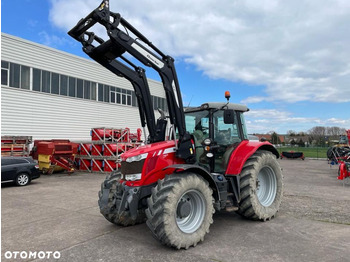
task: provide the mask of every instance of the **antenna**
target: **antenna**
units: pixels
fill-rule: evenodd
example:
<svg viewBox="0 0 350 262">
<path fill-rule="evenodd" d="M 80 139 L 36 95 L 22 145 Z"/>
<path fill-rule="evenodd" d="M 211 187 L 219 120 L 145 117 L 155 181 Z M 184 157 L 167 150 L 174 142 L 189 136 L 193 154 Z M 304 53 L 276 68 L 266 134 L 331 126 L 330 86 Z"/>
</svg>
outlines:
<svg viewBox="0 0 350 262">
<path fill-rule="evenodd" d="M 191 102 L 193 98 L 193 94 L 189 102 L 187 107 L 189 107 Z"/>
</svg>

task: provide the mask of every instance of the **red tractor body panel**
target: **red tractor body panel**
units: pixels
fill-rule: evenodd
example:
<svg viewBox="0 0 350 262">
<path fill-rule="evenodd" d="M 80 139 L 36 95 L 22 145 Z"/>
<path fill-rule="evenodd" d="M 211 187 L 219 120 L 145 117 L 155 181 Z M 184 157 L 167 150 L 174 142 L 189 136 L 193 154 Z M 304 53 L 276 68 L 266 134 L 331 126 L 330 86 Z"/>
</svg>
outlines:
<svg viewBox="0 0 350 262">
<path fill-rule="evenodd" d="M 166 169 L 167 167 L 178 164 L 185 164 L 184 160 L 176 157 L 175 152 L 175 142 L 173 141 L 167 141 L 144 145 L 128 151 L 121 155 L 121 160 L 126 162 L 128 158 L 147 154 L 143 163 L 141 180 L 131 181 L 125 180 L 127 186 L 132 186 L 136 187 L 149 185 L 155 183 L 160 179 L 163 179 L 167 174 L 171 174 L 173 170 L 171 169 Z M 232 152 L 225 175 L 238 175 L 240 174 L 244 164 L 250 156 L 254 154 L 259 149 L 267 150 L 273 153 L 278 157 L 279 155 L 276 149 L 268 142 L 252 142 L 244 139 Z"/>
<path fill-rule="evenodd" d="M 248 159 L 250 157 L 259 149 L 260 149 L 272 152 L 278 159 L 279 155 L 279 154 L 277 150 L 273 147 L 273 145 L 268 142 L 256 142 L 252 141 L 244 140 L 235 148 L 230 157 L 227 168 L 225 174 L 226 175 L 238 175 L 241 173 L 243 166 Z"/>
<path fill-rule="evenodd" d="M 141 180 L 133 181 L 126 181 L 126 186 L 144 186 L 155 183 L 160 179 L 164 178 L 166 174 L 170 174 L 172 170 L 171 169 L 163 170 L 165 168 L 172 165 L 177 164 L 182 164 L 186 162 L 183 159 L 177 158 L 175 154 L 175 143 L 172 139 L 172 141 L 166 141 L 150 144 L 145 145 L 128 151 L 121 156 L 122 161 L 126 161 L 128 158 L 140 155 L 147 154 L 147 156 L 144 162 L 142 170 L 142 176 Z"/>
</svg>

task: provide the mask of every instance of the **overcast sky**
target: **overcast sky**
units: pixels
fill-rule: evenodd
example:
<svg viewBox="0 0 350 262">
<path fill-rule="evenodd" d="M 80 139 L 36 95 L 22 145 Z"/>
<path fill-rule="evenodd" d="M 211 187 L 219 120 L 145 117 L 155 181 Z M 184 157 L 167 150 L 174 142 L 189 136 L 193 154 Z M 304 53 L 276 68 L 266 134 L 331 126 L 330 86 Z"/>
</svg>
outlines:
<svg viewBox="0 0 350 262">
<path fill-rule="evenodd" d="M 303 0 L 298 1 L 252 0 L 239 1 L 231 0 L 212 1 L 206 0 L 178 1 L 170 0 L 166 1 L 154 0 L 142 1 L 110 0 L 111 10 L 119 13 L 165 53 L 175 57 L 184 104 L 198 105 L 206 101 L 224 101 L 224 90 L 231 90 L 232 102 L 247 104 L 251 111 L 246 114 L 249 133 L 275 131 L 283 134 L 289 130 L 306 131 L 316 125 L 350 128 L 350 0 L 329 1 Z M 84 17 L 100 4 L 99 0 L 54 0 L 48 1 L 26 0 L 2 0 L 2 31 L 11 34 L 78 55 L 86 57 L 78 44 L 65 33 L 75 25 L 80 18 Z M 150 68 L 146 70 L 147 75 L 152 78 L 157 78 Z"/>
</svg>

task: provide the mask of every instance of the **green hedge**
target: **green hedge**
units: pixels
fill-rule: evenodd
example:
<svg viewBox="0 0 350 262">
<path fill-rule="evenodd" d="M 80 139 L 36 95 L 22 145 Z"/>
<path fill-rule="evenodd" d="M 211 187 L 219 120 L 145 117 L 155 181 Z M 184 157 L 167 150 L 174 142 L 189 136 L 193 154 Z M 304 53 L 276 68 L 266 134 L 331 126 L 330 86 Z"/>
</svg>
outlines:
<svg viewBox="0 0 350 262">
<path fill-rule="evenodd" d="M 314 158 L 327 158 L 327 153 L 328 147 L 278 147 L 277 149 L 279 152 L 280 153 L 284 151 L 287 152 L 291 151 L 298 152 L 303 152 L 305 157 Z"/>
</svg>

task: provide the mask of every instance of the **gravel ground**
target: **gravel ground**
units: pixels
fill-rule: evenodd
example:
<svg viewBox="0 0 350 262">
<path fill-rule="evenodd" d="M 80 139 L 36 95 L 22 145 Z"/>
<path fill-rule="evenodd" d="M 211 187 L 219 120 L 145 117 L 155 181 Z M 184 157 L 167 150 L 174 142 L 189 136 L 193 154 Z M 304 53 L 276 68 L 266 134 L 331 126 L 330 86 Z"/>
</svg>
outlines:
<svg viewBox="0 0 350 262">
<path fill-rule="evenodd" d="M 280 160 L 284 175 L 285 191 L 280 211 L 275 219 L 267 222 L 256 222 L 247 220 L 234 213 L 216 213 L 209 233 L 197 247 L 186 250 L 175 250 L 161 245 L 153 237 L 145 224 L 129 227 L 119 227 L 108 222 L 99 212 L 97 204 L 97 193 L 105 175 L 77 173 L 70 176 L 62 174 L 45 175 L 26 187 L 2 186 L 1 195 L 1 235 L 2 261 L 27 261 L 20 259 L 14 260 L 4 258 L 5 252 L 24 251 L 59 251 L 61 255 L 60 260 L 48 259 L 54 261 L 92 261 L 140 261 L 144 262 L 183 261 L 221 261 L 225 262 L 238 261 L 330 261 L 350 261 L 350 185 L 343 186 L 342 181 L 337 180 L 337 166 L 330 167 L 325 160 L 287 160 Z M 48 261 L 45 259 L 37 259 L 36 261 Z"/>
<path fill-rule="evenodd" d="M 318 221 L 350 225 L 350 186 L 337 179 L 338 166 L 329 166 L 326 160 L 310 160 L 306 159 L 303 163 L 299 158 L 294 160 L 281 160 L 280 163 L 284 170 L 285 189 L 284 198 L 281 207 L 280 212 L 296 218 L 305 218 Z"/>
</svg>

